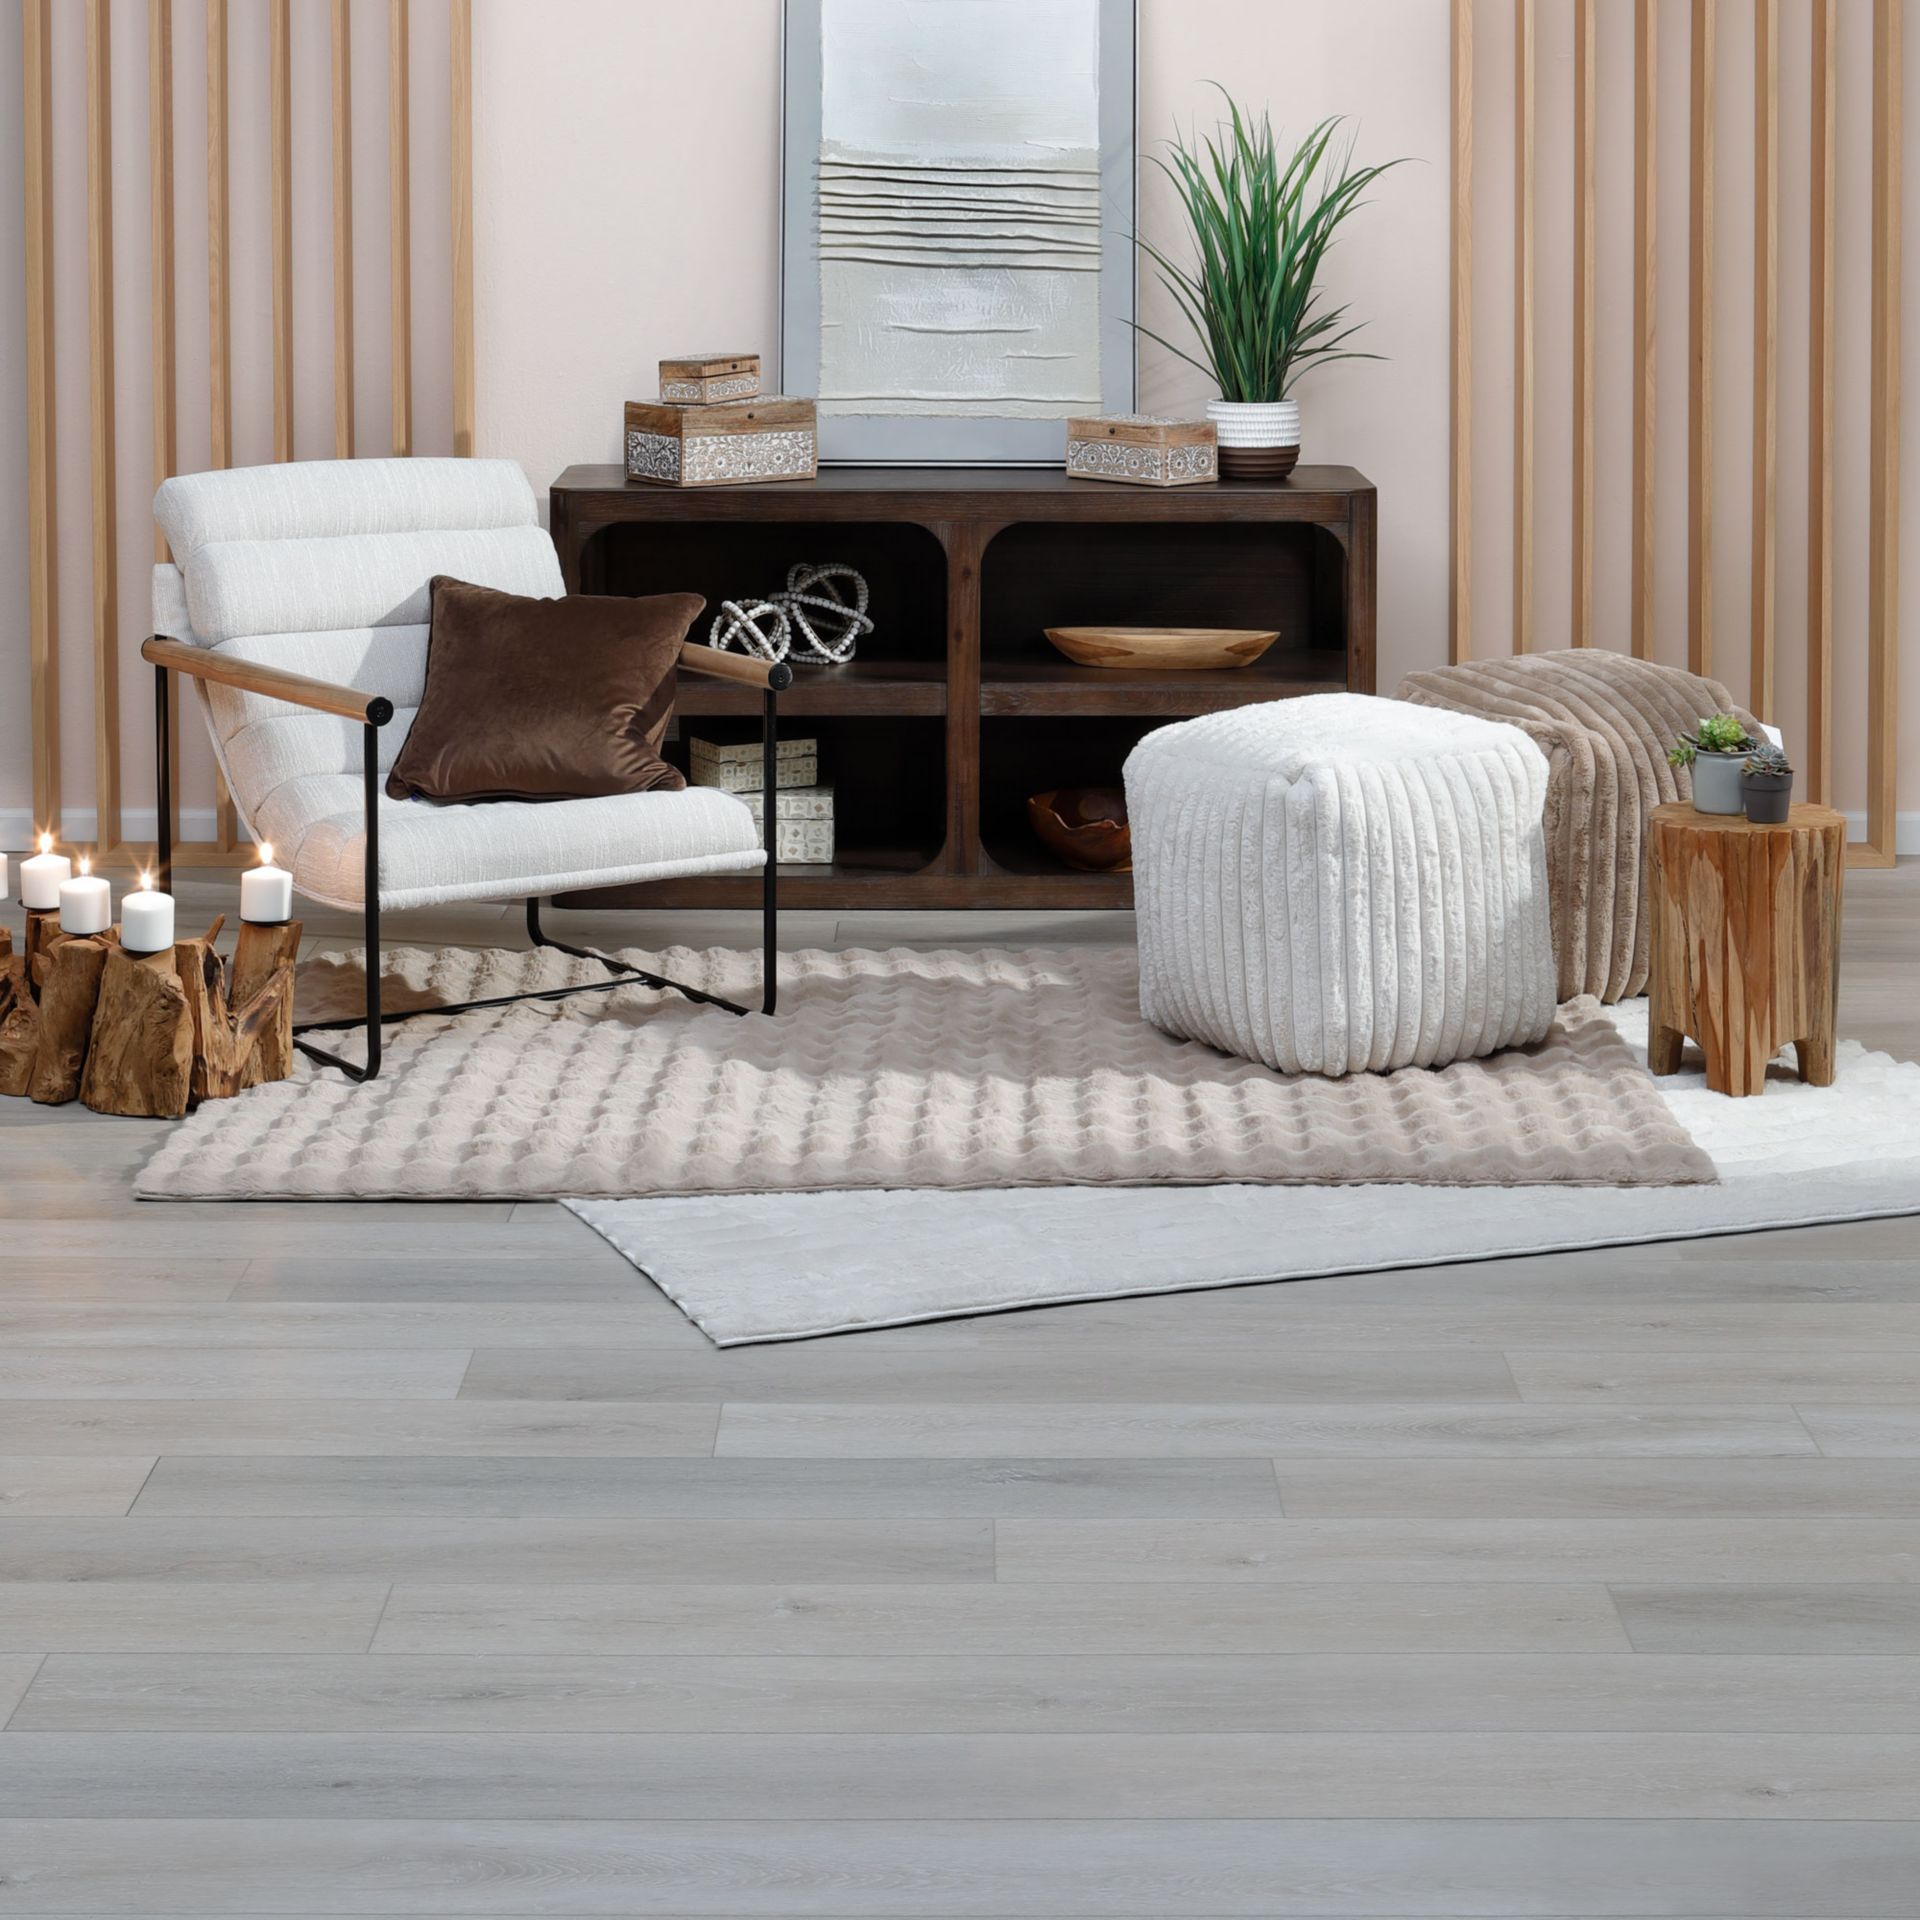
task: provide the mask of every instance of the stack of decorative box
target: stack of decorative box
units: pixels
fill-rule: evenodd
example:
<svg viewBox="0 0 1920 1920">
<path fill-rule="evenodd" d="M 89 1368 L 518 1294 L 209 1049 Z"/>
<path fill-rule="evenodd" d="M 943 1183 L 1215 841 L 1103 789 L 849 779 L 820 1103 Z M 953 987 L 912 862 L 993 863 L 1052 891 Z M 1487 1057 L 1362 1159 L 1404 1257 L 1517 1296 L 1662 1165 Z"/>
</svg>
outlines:
<svg viewBox="0 0 1920 1920">
<path fill-rule="evenodd" d="M 759 355 L 750 353 L 712 353 L 661 360 L 659 402 L 628 402 L 625 411 L 626 474 L 629 480 L 684 487 L 812 478 L 816 472 L 815 403 L 810 399 L 760 395 Z"/>
<path fill-rule="evenodd" d="M 777 744 L 774 804 L 775 858 L 781 864 L 831 864 L 834 858 L 834 805 L 832 785 L 818 782 L 818 742 L 812 738 L 780 739 Z M 689 737 L 689 779 L 693 785 L 719 788 L 743 800 L 757 822 L 765 822 L 763 746 L 759 740 L 721 744 Z"/>
</svg>

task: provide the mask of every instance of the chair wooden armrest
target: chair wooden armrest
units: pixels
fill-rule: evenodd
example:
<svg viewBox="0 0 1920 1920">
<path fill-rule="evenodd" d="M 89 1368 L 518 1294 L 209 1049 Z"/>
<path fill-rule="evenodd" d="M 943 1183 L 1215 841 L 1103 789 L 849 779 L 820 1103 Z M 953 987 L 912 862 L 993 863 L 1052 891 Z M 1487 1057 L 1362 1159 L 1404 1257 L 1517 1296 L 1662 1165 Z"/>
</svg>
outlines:
<svg viewBox="0 0 1920 1920">
<path fill-rule="evenodd" d="M 769 662 L 746 655 L 719 650 L 696 642 L 685 642 L 682 647 L 678 664 L 685 670 L 760 688 L 771 693 L 781 691 L 792 685 L 793 671 L 785 662 Z"/>
<path fill-rule="evenodd" d="M 370 727 L 382 727 L 393 718 L 394 706 L 389 699 L 262 664 L 244 661 L 161 636 L 151 636 L 142 644 L 142 657 L 156 667 L 343 717 Z"/>
</svg>

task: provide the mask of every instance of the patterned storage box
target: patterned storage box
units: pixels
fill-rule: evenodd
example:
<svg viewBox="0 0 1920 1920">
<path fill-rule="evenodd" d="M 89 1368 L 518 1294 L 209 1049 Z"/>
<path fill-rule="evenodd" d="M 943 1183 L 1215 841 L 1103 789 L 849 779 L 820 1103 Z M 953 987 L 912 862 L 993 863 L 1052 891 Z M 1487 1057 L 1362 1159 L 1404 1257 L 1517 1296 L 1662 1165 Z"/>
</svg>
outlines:
<svg viewBox="0 0 1920 1920">
<path fill-rule="evenodd" d="M 1216 427 L 1209 421 L 1184 421 L 1146 415 L 1069 418 L 1066 470 L 1073 477 L 1163 487 L 1210 482 L 1217 478 Z"/>
<path fill-rule="evenodd" d="M 832 785 L 813 785 L 775 793 L 775 860 L 785 864 L 830 864 L 834 857 L 834 806 Z M 765 796 L 763 790 L 739 794 L 758 823 L 764 819 Z"/>
<path fill-rule="evenodd" d="M 626 475 L 629 481 L 685 487 L 810 479 L 817 473 L 816 412 L 813 400 L 775 396 L 705 405 L 630 401 L 625 408 Z"/>
<path fill-rule="evenodd" d="M 758 353 L 708 353 L 679 356 L 659 361 L 659 397 L 662 402 L 704 404 L 757 397 L 760 392 L 760 359 Z"/>
<path fill-rule="evenodd" d="M 695 786 L 716 788 L 739 795 L 760 792 L 763 786 L 762 748 L 759 741 L 719 744 L 689 736 L 689 782 Z M 778 739 L 776 750 L 776 789 L 783 791 L 814 786 L 818 778 L 818 751 L 817 738 Z"/>
</svg>

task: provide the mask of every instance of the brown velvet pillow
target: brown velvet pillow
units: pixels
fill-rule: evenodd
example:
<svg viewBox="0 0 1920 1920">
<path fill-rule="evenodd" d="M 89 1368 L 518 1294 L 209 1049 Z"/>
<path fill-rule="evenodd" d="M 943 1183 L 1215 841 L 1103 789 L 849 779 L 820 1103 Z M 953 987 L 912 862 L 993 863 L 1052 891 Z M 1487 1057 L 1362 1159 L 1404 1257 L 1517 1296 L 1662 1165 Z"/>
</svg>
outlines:
<svg viewBox="0 0 1920 1920">
<path fill-rule="evenodd" d="M 675 699 L 677 658 L 689 628 L 706 603 L 699 595 L 524 597 L 437 575 L 431 582 L 429 645 L 422 702 L 386 783 L 389 796 L 441 803 L 590 797 L 684 787 L 685 780 L 659 753 Z"/>
</svg>

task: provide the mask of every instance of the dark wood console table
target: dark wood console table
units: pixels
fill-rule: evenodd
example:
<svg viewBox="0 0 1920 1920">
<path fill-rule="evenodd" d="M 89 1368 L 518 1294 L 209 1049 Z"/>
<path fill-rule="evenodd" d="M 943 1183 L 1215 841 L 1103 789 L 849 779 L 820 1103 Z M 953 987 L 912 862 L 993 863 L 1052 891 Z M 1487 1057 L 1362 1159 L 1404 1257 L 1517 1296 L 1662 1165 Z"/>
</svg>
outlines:
<svg viewBox="0 0 1920 1920">
<path fill-rule="evenodd" d="M 869 579 L 876 630 L 851 664 L 800 668 L 780 703 L 783 728 L 819 737 L 822 778 L 836 786 L 836 863 L 782 869 L 781 903 L 798 908 L 1129 907 L 1130 876 L 1082 874 L 1059 865 L 1030 834 L 1026 796 L 1062 785 L 1118 785 L 1125 754 L 1143 733 L 1176 718 L 1311 692 L 1374 691 L 1376 490 L 1351 468 L 1299 467 L 1287 482 L 1229 482 L 1165 490 L 1070 479 L 1059 470 L 832 468 L 813 481 L 683 491 L 626 482 L 619 467 L 570 467 L 551 490 L 551 527 L 570 592 L 700 591 L 714 607 L 779 589 L 794 561 L 847 561 Z M 1281 639 L 1254 665 L 1217 673 L 1139 673 L 1073 666 L 1044 637 L 1048 625 L 1123 624 L 1278 628 Z M 563 905 L 754 906 L 757 879 L 707 878 L 563 896 Z M 687 681 L 678 693 L 682 730 L 745 739 L 756 727 L 757 695 L 723 682 Z"/>
</svg>

